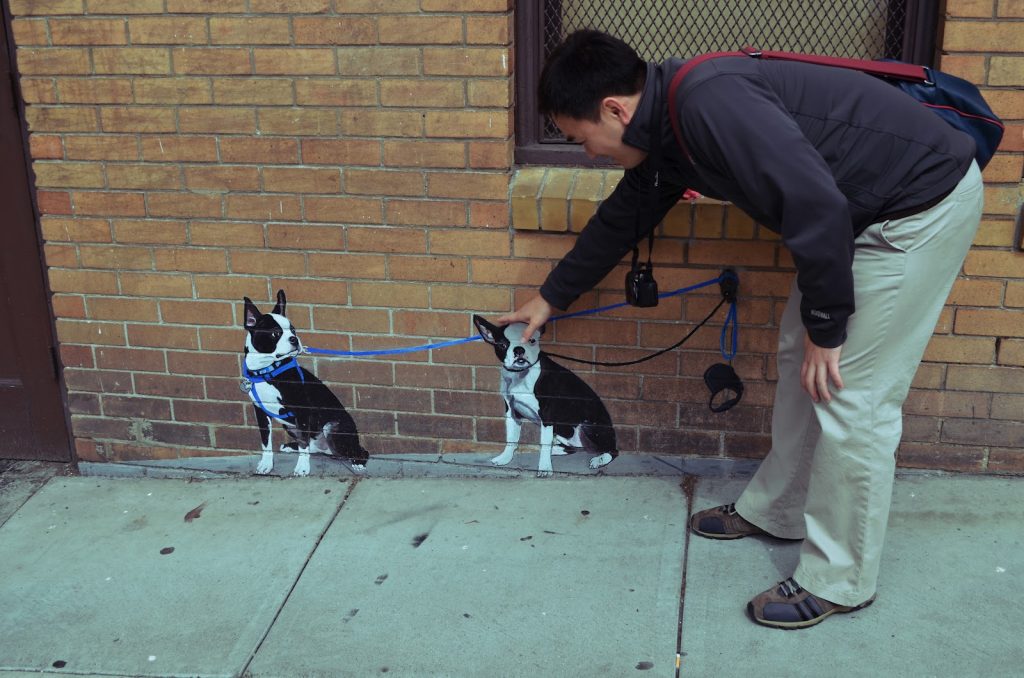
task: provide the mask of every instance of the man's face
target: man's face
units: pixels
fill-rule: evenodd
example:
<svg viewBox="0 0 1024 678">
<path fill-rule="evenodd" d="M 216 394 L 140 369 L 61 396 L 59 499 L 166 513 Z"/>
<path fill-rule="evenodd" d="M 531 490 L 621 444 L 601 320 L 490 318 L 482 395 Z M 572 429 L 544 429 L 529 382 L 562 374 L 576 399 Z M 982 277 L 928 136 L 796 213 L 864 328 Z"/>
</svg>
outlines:
<svg viewBox="0 0 1024 678">
<path fill-rule="evenodd" d="M 553 120 L 566 137 L 569 142 L 580 144 L 589 158 L 607 157 L 626 169 L 630 169 L 640 164 L 646 157 L 646 152 L 623 142 L 623 133 L 632 116 L 632 110 L 627 106 L 623 106 L 616 99 L 608 98 L 601 103 L 600 118 L 597 122 L 560 115 L 553 116 Z"/>
</svg>

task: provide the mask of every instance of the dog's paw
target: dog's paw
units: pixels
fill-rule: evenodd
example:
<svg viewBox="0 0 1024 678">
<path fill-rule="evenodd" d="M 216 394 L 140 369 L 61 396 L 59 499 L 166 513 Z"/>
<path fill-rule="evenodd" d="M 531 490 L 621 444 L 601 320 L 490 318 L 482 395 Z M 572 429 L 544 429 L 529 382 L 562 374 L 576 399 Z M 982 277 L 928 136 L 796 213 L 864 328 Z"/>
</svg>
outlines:
<svg viewBox="0 0 1024 678">
<path fill-rule="evenodd" d="M 513 454 L 507 453 L 503 453 L 495 457 L 490 460 L 490 464 L 497 466 L 505 466 L 511 462 L 513 458 Z"/>
<path fill-rule="evenodd" d="M 351 463 L 351 470 L 355 473 L 364 473 L 366 466 L 363 464 Z"/>
<path fill-rule="evenodd" d="M 537 473 L 537 477 L 541 478 L 548 477 L 552 477 L 553 473 L 553 469 L 538 469 Z"/>
<path fill-rule="evenodd" d="M 293 472 L 293 476 L 300 477 L 308 476 L 310 472 L 310 464 L 308 455 L 300 455 Z"/>
<path fill-rule="evenodd" d="M 604 453 L 592 459 L 589 464 L 591 469 L 597 469 L 606 465 L 612 461 L 612 457 L 609 453 Z"/>
<path fill-rule="evenodd" d="M 260 460 L 257 465 L 255 473 L 259 475 L 268 475 L 273 469 L 273 453 L 263 453 Z"/>
</svg>

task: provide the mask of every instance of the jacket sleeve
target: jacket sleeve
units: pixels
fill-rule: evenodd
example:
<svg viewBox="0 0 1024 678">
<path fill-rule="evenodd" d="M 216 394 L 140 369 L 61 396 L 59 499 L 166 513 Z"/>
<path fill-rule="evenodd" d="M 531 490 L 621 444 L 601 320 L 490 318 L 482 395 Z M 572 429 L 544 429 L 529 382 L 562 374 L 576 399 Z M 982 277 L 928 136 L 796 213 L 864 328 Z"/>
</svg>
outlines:
<svg viewBox="0 0 1024 678">
<path fill-rule="evenodd" d="M 852 222 L 846 197 L 841 192 L 829 167 L 773 92 L 756 78 L 725 75 L 699 82 L 687 93 L 680 112 L 683 134 L 697 165 L 734 180 L 743 194 L 742 198 L 756 206 L 779 227 L 783 241 L 793 257 L 797 270 L 797 285 L 802 295 L 801 316 L 812 342 L 823 347 L 836 347 L 845 342 L 847 320 L 855 311 L 852 266 L 854 247 Z"/>
<path fill-rule="evenodd" d="M 604 279 L 632 248 L 652 230 L 679 199 L 686 187 L 676 184 L 677 179 L 666 172 L 661 173 L 655 205 L 650 209 L 637 209 L 650 194 L 649 182 L 653 182 L 652 170 L 645 161 L 637 167 L 626 171 L 611 195 L 603 201 L 579 235 L 575 244 L 550 273 L 540 289 L 540 295 L 554 307 L 565 310 L 582 294 L 591 289 Z"/>
</svg>

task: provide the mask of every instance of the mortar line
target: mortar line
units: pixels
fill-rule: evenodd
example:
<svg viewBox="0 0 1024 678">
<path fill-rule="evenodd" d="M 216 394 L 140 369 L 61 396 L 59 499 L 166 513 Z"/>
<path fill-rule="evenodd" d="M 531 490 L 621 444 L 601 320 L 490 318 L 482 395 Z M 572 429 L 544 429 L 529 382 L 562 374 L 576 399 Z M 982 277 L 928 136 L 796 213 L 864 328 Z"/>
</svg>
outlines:
<svg viewBox="0 0 1024 678">
<path fill-rule="evenodd" d="M 316 539 L 313 546 L 297 574 L 292 584 L 262 636 L 241 670 L 237 676 L 247 676 L 252 663 L 275 625 L 297 586 L 310 562 L 318 549 L 327 532 L 334 523 L 342 510 L 346 505 L 355 488 L 362 478 L 354 476 L 344 496 L 328 522 Z"/>
<path fill-rule="evenodd" d="M 681 486 L 686 497 L 687 510 L 684 525 L 684 546 L 682 560 L 682 570 L 679 603 L 677 637 L 677 665 L 675 669 L 675 678 L 680 678 L 684 656 L 682 648 L 683 629 L 685 614 L 685 599 L 688 568 L 688 554 L 691 537 L 691 531 L 689 527 L 689 521 L 692 514 L 697 485 L 700 479 L 697 475 L 687 474 L 682 481 Z"/>
</svg>

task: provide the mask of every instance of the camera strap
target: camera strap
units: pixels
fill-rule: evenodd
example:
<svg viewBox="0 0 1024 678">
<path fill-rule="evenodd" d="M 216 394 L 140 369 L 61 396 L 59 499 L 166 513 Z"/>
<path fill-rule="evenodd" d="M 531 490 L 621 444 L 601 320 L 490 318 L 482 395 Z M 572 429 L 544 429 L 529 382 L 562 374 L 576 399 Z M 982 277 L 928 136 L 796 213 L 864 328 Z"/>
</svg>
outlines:
<svg viewBox="0 0 1024 678">
<path fill-rule="evenodd" d="M 655 227 L 654 220 L 658 202 L 662 147 L 662 128 L 659 101 L 660 82 L 652 76 L 654 92 L 649 122 L 650 136 L 648 156 L 646 161 L 649 165 L 652 176 L 644 187 L 643 197 L 634 210 L 634 229 L 635 235 L 631 268 L 634 272 L 638 270 L 639 254 L 639 243 L 642 239 L 640 223 L 649 224 L 648 239 L 648 254 L 646 268 L 649 272 L 653 270 L 652 257 Z"/>
</svg>

